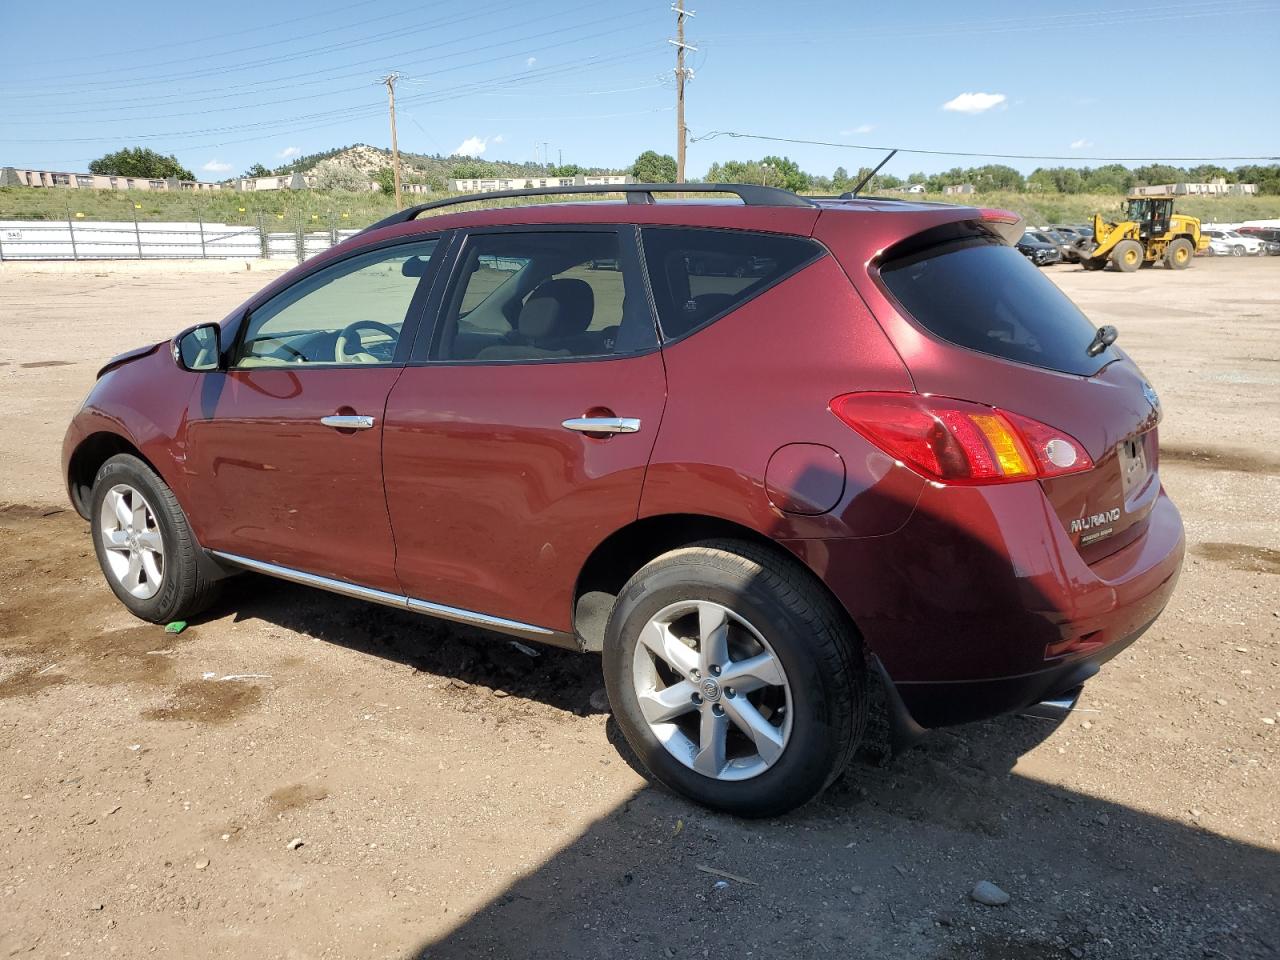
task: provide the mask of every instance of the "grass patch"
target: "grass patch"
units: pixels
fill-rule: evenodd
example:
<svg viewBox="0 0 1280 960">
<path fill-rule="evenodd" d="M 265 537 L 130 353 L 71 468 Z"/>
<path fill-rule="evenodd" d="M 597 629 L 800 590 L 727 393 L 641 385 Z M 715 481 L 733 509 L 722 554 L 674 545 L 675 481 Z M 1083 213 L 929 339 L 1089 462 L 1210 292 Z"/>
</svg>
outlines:
<svg viewBox="0 0 1280 960">
<path fill-rule="evenodd" d="M 65 220 L 80 212 L 85 220 L 130 221 L 136 217 L 141 222 L 202 220 L 230 224 L 257 224 L 260 217 L 268 228 L 289 229 L 300 223 L 317 227 L 363 227 L 395 211 L 394 199 L 377 192 L 352 193 L 284 190 L 256 192 L 215 191 L 206 193 L 145 191 L 74 190 L 54 188 L 0 187 L 0 220 Z M 921 199 L 1006 208 L 1018 212 L 1032 224 L 1087 222 L 1096 211 L 1110 217 L 1118 215 L 1122 199 L 1116 195 L 989 193 L 963 197 L 924 195 L 903 199 Z M 1243 220 L 1280 218 L 1280 196 L 1253 197 L 1188 197 L 1175 200 L 1175 210 L 1211 222 L 1235 222 Z M 522 205 L 532 202 L 580 202 L 589 197 L 560 195 L 534 199 L 522 198 L 453 207 L 450 212 L 494 205 Z M 413 203 L 435 199 L 432 195 L 406 198 Z M 601 194 L 598 199 L 621 199 L 619 194 Z"/>
</svg>

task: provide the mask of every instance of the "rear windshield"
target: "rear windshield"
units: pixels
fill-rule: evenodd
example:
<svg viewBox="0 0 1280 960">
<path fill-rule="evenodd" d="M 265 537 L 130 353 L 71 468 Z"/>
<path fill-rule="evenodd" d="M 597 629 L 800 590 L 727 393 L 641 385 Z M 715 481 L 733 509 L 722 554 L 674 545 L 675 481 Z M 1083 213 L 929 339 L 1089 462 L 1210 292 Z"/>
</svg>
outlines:
<svg viewBox="0 0 1280 960">
<path fill-rule="evenodd" d="M 883 282 L 915 321 L 942 339 L 992 356 L 1057 371 L 1090 377 L 1118 356 L 1109 348 L 1094 358 L 1086 354 L 1097 327 L 1049 280 L 1018 251 L 995 240 L 968 239 L 932 247 L 886 264 L 879 270 Z"/>
</svg>

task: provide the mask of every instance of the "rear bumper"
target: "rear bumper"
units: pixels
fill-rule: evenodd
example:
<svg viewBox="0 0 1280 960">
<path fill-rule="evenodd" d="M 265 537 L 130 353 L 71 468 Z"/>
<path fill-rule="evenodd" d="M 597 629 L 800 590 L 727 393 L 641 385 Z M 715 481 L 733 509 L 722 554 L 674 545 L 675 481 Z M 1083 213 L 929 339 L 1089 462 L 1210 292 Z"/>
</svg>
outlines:
<svg viewBox="0 0 1280 960">
<path fill-rule="evenodd" d="M 832 541 L 793 541 L 787 544 L 821 576 L 848 611 L 909 717 L 922 727 L 962 723 L 1022 709 L 1075 688 L 1144 633 L 1170 601 L 1186 550 L 1180 514 L 1162 489 L 1151 511 L 1144 534 L 1117 552 L 1090 565 L 1083 560 L 1036 483 L 986 487 L 928 488 L 908 523 L 887 537 Z"/>
</svg>

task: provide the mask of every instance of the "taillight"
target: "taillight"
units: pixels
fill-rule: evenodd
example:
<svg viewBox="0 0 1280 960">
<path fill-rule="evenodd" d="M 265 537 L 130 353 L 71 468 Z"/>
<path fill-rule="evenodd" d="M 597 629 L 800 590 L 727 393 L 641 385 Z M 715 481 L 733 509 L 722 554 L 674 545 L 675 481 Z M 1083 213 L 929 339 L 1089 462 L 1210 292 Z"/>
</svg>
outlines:
<svg viewBox="0 0 1280 960">
<path fill-rule="evenodd" d="M 1093 469 L 1093 463 L 1082 445 L 1064 432 L 1024 416 L 972 402 L 918 394 L 892 393 L 851 393 L 833 399 L 829 407 L 837 417 L 882 450 L 928 478 L 942 483 L 985 484 L 1054 477 Z"/>
</svg>

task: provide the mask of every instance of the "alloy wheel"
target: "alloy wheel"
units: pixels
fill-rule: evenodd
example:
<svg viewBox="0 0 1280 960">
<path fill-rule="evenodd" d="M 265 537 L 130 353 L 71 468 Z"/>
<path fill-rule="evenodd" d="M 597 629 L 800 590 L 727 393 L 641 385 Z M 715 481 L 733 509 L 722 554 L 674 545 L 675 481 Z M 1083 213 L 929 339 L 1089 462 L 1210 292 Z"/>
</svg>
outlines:
<svg viewBox="0 0 1280 960">
<path fill-rule="evenodd" d="M 791 691 L 781 662 L 762 634 L 743 617 L 717 602 L 690 600 L 669 605 L 653 616 L 643 629 L 635 649 L 632 676 L 640 710 L 652 733 L 670 754 L 690 769 L 718 781 L 741 781 L 763 774 L 780 759 L 786 748 L 792 726 Z"/>
<path fill-rule="evenodd" d="M 116 484 L 107 491 L 100 508 L 98 522 L 107 570 L 114 579 L 134 597 L 145 600 L 154 596 L 160 589 L 164 572 L 164 544 L 154 510 L 138 490 L 126 484 Z"/>
</svg>

